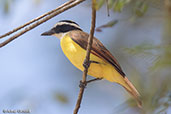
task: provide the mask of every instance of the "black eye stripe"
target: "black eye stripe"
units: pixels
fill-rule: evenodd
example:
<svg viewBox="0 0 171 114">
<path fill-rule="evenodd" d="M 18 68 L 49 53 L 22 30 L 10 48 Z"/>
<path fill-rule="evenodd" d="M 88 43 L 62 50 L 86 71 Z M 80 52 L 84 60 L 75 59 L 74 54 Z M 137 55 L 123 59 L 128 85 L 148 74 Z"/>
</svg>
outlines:
<svg viewBox="0 0 171 114">
<path fill-rule="evenodd" d="M 69 20 L 62 20 L 58 22 L 65 22 L 78 25 L 79 26 L 77 23 Z"/>
<path fill-rule="evenodd" d="M 75 26 L 70 25 L 66 24 L 62 24 L 64 25 L 58 25 L 52 29 L 56 32 L 54 33 L 63 33 L 74 30 L 79 30 L 83 31 L 81 29 Z"/>
</svg>

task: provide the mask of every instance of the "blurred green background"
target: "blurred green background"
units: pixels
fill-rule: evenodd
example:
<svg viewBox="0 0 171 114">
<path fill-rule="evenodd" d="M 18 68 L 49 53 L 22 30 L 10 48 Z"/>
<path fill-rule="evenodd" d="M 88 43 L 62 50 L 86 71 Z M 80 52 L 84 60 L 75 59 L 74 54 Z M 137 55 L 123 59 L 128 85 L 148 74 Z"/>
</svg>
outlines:
<svg viewBox="0 0 171 114">
<path fill-rule="evenodd" d="M 138 109 L 135 102 L 121 86 L 104 80 L 95 82 L 88 85 L 84 94 L 83 101 L 81 105 L 80 114 L 149 114 L 171 114 L 171 2 L 167 0 L 108 0 L 109 15 L 108 17 L 106 0 L 97 0 L 97 18 L 96 27 L 98 28 L 95 35 L 111 52 L 118 60 L 127 76 L 139 91 L 142 96 L 143 106 L 142 110 Z M 75 106 L 79 89 L 79 82 L 82 78 L 82 72 L 75 68 L 68 60 L 63 53 L 60 47 L 60 43 L 58 39 L 54 37 L 41 37 L 40 34 L 45 31 L 50 29 L 56 22 L 63 19 L 72 20 L 78 23 L 84 31 L 89 32 L 91 19 L 91 1 L 89 0 L 59 15 L 25 34 L 16 40 L 4 47 L 0 49 L 0 114 L 5 109 L 19 109 L 21 110 L 30 109 L 32 114 L 71 114 Z M 1 35 L 38 16 L 57 7 L 68 0 L 0 0 L 0 33 Z M 88 79 L 92 79 L 92 77 L 88 77 Z"/>
</svg>

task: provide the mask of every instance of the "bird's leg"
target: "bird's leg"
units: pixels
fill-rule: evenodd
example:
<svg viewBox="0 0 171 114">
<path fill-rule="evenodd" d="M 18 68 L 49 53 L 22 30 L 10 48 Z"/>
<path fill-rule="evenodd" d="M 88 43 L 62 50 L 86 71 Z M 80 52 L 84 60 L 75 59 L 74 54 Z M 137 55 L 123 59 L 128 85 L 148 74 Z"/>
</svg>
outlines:
<svg viewBox="0 0 171 114">
<path fill-rule="evenodd" d="M 93 82 L 98 80 L 102 80 L 104 78 L 96 78 L 89 80 L 83 83 L 81 80 L 80 83 L 79 87 L 81 88 L 85 88 L 88 83 Z"/>
<path fill-rule="evenodd" d="M 89 83 L 97 80 L 101 80 L 103 78 L 96 78 L 91 80 L 84 82 L 83 83 L 81 79 L 79 87 L 81 88 L 85 88 L 88 82 Z M 84 61 L 83 65 L 84 67 L 84 68 L 88 69 L 91 63 L 100 64 L 99 62 L 90 60 L 88 61 Z"/>
<path fill-rule="evenodd" d="M 80 87 L 81 88 L 85 88 L 87 84 L 87 82 L 82 82 L 82 80 L 80 80 L 79 88 Z"/>
<path fill-rule="evenodd" d="M 86 61 L 86 59 L 83 64 L 84 68 L 88 69 L 90 65 L 90 61 Z"/>
<path fill-rule="evenodd" d="M 99 62 L 90 60 L 91 61 L 84 61 L 83 65 L 85 69 L 86 67 L 86 69 L 89 68 L 90 64 L 93 63 L 99 64 Z"/>
<path fill-rule="evenodd" d="M 102 80 L 104 78 L 96 78 L 86 81 L 86 83 L 94 82 L 95 81 Z"/>
</svg>

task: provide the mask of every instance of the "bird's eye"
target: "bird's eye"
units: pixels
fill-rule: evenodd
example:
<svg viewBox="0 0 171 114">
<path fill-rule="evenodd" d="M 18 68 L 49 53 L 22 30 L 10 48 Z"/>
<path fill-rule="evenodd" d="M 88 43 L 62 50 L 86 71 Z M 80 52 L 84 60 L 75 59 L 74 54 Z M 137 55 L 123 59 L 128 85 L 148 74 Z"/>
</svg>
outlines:
<svg viewBox="0 0 171 114">
<path fill-rule="evenodd" d="M 59 26 L 57 26 L 51 29 L 54 31 L 56 32 L 54 33 L 60 33 L 61 31 Z"/>
</svg>

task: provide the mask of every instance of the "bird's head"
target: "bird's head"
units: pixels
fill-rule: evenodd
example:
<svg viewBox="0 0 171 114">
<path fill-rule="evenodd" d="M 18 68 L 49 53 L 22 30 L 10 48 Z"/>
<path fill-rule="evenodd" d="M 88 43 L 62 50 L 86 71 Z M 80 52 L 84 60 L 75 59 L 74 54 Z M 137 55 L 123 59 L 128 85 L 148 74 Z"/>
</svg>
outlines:
<svg viewBox="0 0 171 114">
<path fill-rule="evenodd" d="M 58 22 L 57 22 L 53 28 L 48 31 L 45 32 L 40 35 L 45 36 L 49 36 L 53 35 L 59 38 L 61 38 L 63 35 L 64 34 L 73 30 L 81 30 L 81 29 L 77 23 L 70 20 L 62 20 Z"/>
</svg>

